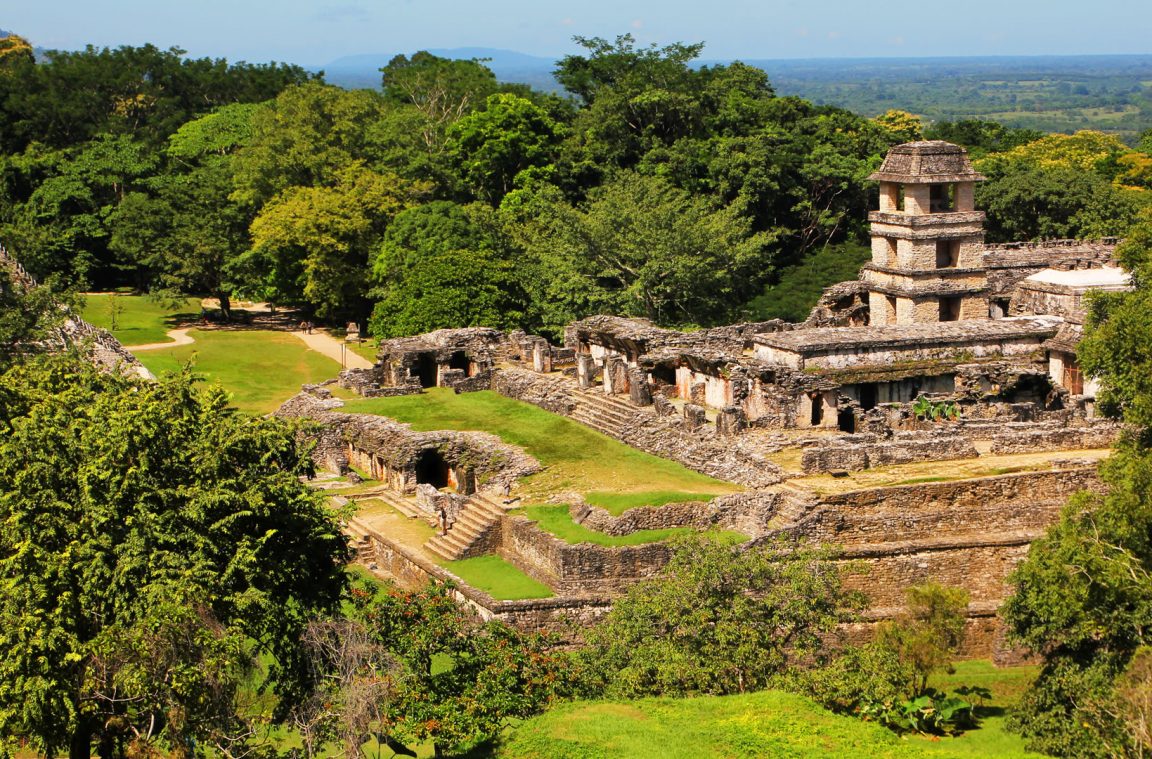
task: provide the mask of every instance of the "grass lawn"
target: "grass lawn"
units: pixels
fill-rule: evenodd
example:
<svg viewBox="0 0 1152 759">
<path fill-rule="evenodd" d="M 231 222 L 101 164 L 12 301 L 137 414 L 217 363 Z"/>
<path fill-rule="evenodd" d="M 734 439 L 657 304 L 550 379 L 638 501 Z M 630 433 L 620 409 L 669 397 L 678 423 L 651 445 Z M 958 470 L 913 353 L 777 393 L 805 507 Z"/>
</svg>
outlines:
<svg viewBox="0 0 1152 759">
<path fill-rule="evenodd" d="M 1003 715 L 985 717 L 981 727 L 956 738 L 933 739 L 917 736 L 901 738 L 881 726 L 827 711 L 803 697 L 774 690 L 746 695 L 681 699 L 648 699 L 620 702 L 579 702 L 564 704 L 522 724 L 508 737 L 496 755 L 508 759 L 623 757 L 646 759 L 717 757 L 865 757 L 869 759 L 921 757 L 1022 759 L 1041 756 L 1024 751 L 1021 738 L 1005 731 Z M 981 684 L 993 689 L 994 705 L 1011 704 L 1035 674 L 1035 667 L 996 669 L 988 662 L 967 662 L 957 665 L 957 674 L 937 679 L 938 684 Z"/>
<path fill-rule="evenodd" d="M 488 555 L 456 561 L 447 561 L 442 563 L 445 569 L 457 575 L 469 584 L 488 593 L 497 600 L 513 600 L 547 598 L 552 597 L 553 593 L 547 586 L 530 577 L 514 565 L 499 556 Z"/>
<path fill-rule="evenodd" d="M 709 501 L 715 497 L 715 493 L 690 493 L 674 491 L 654 491 L 631 493 L 623 493 L 607 491 L 588 492 L 584 497 L 588 504 L 605 509 L 612 515 L 619 515 L 631 508 L 643 506 L 661 506 L 666 504 L 690 501 Z"/>
<path fill-rule="evenodd" d="M 571 544 L 588 543 L 605 546 L 630 546 L 664 541 L 676 535 L 697 531 L 691 527 L 650 530 L 641 530 L 630 534 L 619 536 L 608 535 L 588 528 L 574 522 L 566 505 L 528 505 L 524 510 L 526 516 L 536 521 L 541 529 Z M 721 531 L 717 533 L 722 541 L 735 543 L 747 540 L 747 535 L 732 531 Z"/>
<path fill-rule="evenodd" d="M 145 366 L 155 374 L 179 370 L 186 363 L 192 360 L 194 370 L 211 382 L 217 382 L 232 395 L 232 403 L 242 410 L 258 413 L 269 413 L 298 391 L 303 383 L 317 383 L 335 376 L 339 371 L 339 363 L 305 347 L 301 341 L 289 334 L 275 331 L 245 330 L 231 331 L 194 329 L 189 334 L 197 341 L 193 344 L 139 353 L 138 357 Z"/>
<path fill-rule="evenodd" d="M 442 429 L 489 431 L 509 443 L 522 446 L 549 469 L 528 479 L 522 497 L 534 499 L 564 491 L 592 492 L 597 491 L 636 494 L 659 492 L 676 500 L 689 500 L 738 491 L 740 487 L 692 471 L 677 463 L 638 451 L 566 418 L 490 391 L 456 394 L 449 388 L 433 388 L 419 395 L 347 401 L 346 411 L 382 415 L 412 424 L 415 429 L 423 431 Z"/>
<path fill-rule="evenodd" d="M 109 329 L 122 344 L 129 346 L 170 341 L 166 333 L 176 327 L 179 322 L 196 320 L 200 312 L 200 298 L 187 298 L 182 307 L 174 309 L 164 307 L 144 296 L 105 293 L 83 295 L 84 302 L 81 315 L 87 321 L 98 327 Z M 117 329 L 112 330 L 113 312 L 115 306 Z"/>
</svg>

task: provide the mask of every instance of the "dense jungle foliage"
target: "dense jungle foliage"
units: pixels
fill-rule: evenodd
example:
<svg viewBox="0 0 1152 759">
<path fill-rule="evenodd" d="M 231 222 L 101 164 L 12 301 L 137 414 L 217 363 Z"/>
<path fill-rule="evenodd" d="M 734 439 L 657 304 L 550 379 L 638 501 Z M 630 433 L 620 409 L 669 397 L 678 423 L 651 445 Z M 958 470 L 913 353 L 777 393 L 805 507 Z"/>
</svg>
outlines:
<svg viewBox="0 0 1152 759">
<path fill-rule="evenodd" d="M 1118 234 L 1148 201 L 1152 172 L 1148 138 L 1135 150 L 1102 133 L 1048 136 L 986 122 L 940 123 L 923 135 L 919 118 L 896 110 L 873 119 L 792 97 L 777 97 L 762 70 L 740 63 L 695 67 L 702 45 L 638 46 L 626 35 L 614 40 L 580 39 L 585 52 L 558 60 L 554 74 L 569 94 L 563 97 L 501 82 L 480 62 L 442 59 L 424 52 L 394 58 L 383 70 L 380 90 L 340 90 L 295 67 L 194 60 L 149 46 L 48 53 L 40 62 L 18 36 L 0 41 L 0 240 L 38 277 L 56 276 L 77 286 L 218 296 L 226 309 L 235 295 L 304 309 L 319 320 L 367 322 L 378 337 L 478 324 L 555 334 L 570 320 L 603 311 L 645 317 L 667 325 L 702 325 L 756 317 L 802 318 L 827 280 L 851 275 L 866 237 L 866 212 L 874 203 L 866 178 L 890 146 L 924 136 L 955 140 L 982 156 L 992 240 Z"/>
</svg>

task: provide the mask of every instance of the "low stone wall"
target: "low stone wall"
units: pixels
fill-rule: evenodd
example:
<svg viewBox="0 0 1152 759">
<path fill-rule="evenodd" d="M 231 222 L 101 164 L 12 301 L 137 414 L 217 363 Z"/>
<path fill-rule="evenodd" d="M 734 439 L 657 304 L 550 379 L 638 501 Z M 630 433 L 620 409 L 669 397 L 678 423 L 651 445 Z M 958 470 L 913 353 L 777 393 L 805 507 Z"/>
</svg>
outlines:
<svg viewBox="0 0 1152 759">
<path fill-rule="evenodd" d="M 1081 427 L 1055 427 L 1038 429 L 1034 427 L 1007 425 L 1007 429 L 996 435 L 990 451 L 994 454 L 1011 454 L 1044 451 L 1097 449 L 1111 447 L 1121 433 L 1120 425 L 1103 422 Z"/>
<path fill-rule="evenodd" d="M 671 553 L 667 543 L 655 543 L 636 546 L 607 547 L 590 544 L 570 544 L 540 529 L 535 522 L 523 516 L 505 517 L 502 555 L 530 575 L 560 592 L 577 596 L 616 596 L 634 581 L 657 574 L 666 564 Z"/>
<path fill-rule="evenodd" d="M 456 393 L 473 392 L 491 389 L 493 378 L 496 374 L 495 370 L 489 369 L 481 372 L 473 376 L 447 383 L 444 385 L 454 389 Z"/>
<path fill-rule="evenodd" d="M 918 545 L 939 539 L 953 540 L 953 536 L 999 536 L 1021 531 L 1032 533 L 1053 523 L 1062 507 L 1073 494 L 1082 490 L 1100 490 L 1102 486 L 1094 467 L 1011 474 L 956 481 L 895 486 L 822 496 L 807 513 L 800 515 L 789 531 L 815 541 L 835 543 L 850 551 L 857 545 L 889 544 L 888 550 L 900 550 L 897 541 L 916 541 Z"/>
<path fill-rule="evenodd" d="M 482 619 L 498 619 L 521 629 L 549 631 L 559 634 L 565 640 L 572 640 L 582 627 L 589 625 L 611 608 L 611 599 L 585 596 L 501 601 L 471 586 L 447 570 L 419 556 L 405 547 L 359 524 L 353 524 L 353 530 L 366 537 L 371 546 L 371 558 L 367 560 L 370 570 L 384 575 L 409 588 L 419 588 L 430 581 L 455 584 L 453 595 L 457 601 L 473 609 Z"/>
<path fill-rule="evenodd" d="M 570 381 L 566 378 L 544 376 L 522 370 L 503 370 L 494 375 L 491 385 L 491 389 L 507 397 L 526 402 L 554 413 L 567 416 L 575 409 L 576 404 L 570 394 Z"/>
<path fill-rule="evenodd" d="M 781 497 L 779 493 L 739 493 L 720 497 L 707 502 L 699 501 L 671 503 L 656 507 L 641 507 L 630 509 L 616 516 L 601 508 L 585 504 L 571 505 L 570 511 L 574 521 L 596 531 L 617 536 L 629 534 L 642 530 L 653 530 L 684 527 L 706 528 L 717 527 L 744 532 L 752 537 L 760 534 L 776 511 Z"/>
<path fill-rule="evenodd" d="M 978 457 L 978 453 L 970 440 L 959 434 L 931 434 L 900 432 L 891 439 L 874 442 L 855 442 L 854 437 L 835 440 L 805 450 L 802 455 L 801 464 L 804 473 L 814 473 L 836 471 L 855 471 L 876 467 L 924 461 L 943 461 Z"/>
</svg>

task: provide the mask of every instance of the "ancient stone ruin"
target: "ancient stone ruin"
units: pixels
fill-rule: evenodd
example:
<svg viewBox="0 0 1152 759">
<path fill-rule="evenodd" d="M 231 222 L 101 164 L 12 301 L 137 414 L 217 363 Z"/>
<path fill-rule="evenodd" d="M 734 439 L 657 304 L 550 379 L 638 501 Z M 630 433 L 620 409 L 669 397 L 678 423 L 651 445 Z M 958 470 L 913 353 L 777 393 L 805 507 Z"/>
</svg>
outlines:
<svg viewBox="0 0 1152 759">
<path fill-rule="evenodd" d="M 784 535 L 837 544 L 846 560 L 863 560 L 869 572 L 848 579 L 871 597 L 870 622 L 896 614 L 907 586 L 930 580 L 962 586 L 970 592 L 970 653 L 1001 654 L 995 612 L 1007 593 L 1005 578 L 1075 490 L 1100 487 L 1095 472 L 1119 428 L 1095 417 L 1095 382 L 1080 373 L 1076 357 L 1088 292 L 1129 288 L 1129 277 L 1111 261 L 1116 240 L 984 245 L 983 213 L 974 209 L 973 188 L 980 179 L 962 148 L 936 140 L 896 146 L 872 178 L 880 184 L 880 208 L 872 213 L 872 257 L 857 281 L 832 286 L 802 325 L 771 321 L 680 333 L 633 317 L 595 316 L 568 325 L 562 347 L 536 336 L 485 329 L 448 330 L 383 342 L 374 369 L 342 374 L 340 383 L 367 396 L 418 393 L 429 387 L 494 391 L 572 419 L 637 448 L 744 487 L 745 491 L 713 500 L 631 510 L 617 517 L 578 501 L 569 505 L 574 521 L 609 534 L 672 526 L 721 526 L 745 532 L 750 544 Z M 660 570 L 669 555 L 665 543 L 616 548 L 563 542 L 507 509 L 516 478 L 534 470 L 530 457 L 494 440 L 480 441 L 462 433 L 412 433 L 389 421 L 343 414 L 316 390 L 287 403 L 282 413 L 320 421 L 320 463 L 338 470 L 358 461 L 396 495 L 426 485 L 455 500 L 452 527 L 429 548 L 445 558 L 496 552 L 556 591 L 557 599 L 503 603 L 463 586 L 459 597 L 482 611 L 528 626 L 595 617 L 631 582 Z M 449 575 L 399 542 L 354 522 L 349 528 L 361 537 L 364 561 L 404 581 Z M 931 476 L 884 479 L 878 471 L 939 461 Z M 440 452 L 434 467 L 423 458 L 430 449 Z M 421 482 L 431 466 L 447 473 Z"/>
</svg>

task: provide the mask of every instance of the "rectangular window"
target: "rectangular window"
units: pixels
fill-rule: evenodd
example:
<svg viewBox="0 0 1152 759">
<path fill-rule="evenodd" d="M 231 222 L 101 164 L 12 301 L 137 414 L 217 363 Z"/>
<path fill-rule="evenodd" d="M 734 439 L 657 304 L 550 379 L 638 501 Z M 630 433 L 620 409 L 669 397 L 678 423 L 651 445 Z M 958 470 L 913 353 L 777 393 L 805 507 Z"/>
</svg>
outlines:
<svg viewBox="0 0 1152 759">
<path fill-rule="evenodd" d="M 958 266 L 960 253 L 960 241 L 956 240 L 938 240 L 936 243 L 936 269 L 955 268 Z"/>
<path fill-rule="evenodd" d="M 962 299 L 958 297 L 941 297 L 939 300 L 939 321 L 943 322 L 958 321 L 960 318 L 961 305 Z"/>
<path fill-rule="evenodd" d="M 929 190 L 929 213 L 941 213 L 950 212 L 955 210 L 956 189 L 954 184 L 931 184 Z"/>
</svg>

